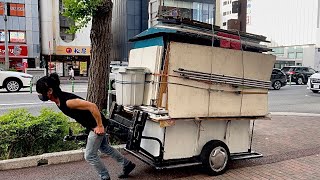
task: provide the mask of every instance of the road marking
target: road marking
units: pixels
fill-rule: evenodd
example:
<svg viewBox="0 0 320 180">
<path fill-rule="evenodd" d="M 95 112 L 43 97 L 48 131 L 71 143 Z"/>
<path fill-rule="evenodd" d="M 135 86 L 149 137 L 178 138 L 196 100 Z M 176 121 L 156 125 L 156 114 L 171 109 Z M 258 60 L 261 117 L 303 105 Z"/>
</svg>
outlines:
<svg viewBox="0 0 320 180">
<path fill-rule="evenodd" d="M 52 102 L 40 102 L 38 103 L 21 103 L 7 104 L 0 104 L 0 106 L 20 106 L 29 105 L 33 105 L 48 104 L 55 104 Z"/>
</svg>

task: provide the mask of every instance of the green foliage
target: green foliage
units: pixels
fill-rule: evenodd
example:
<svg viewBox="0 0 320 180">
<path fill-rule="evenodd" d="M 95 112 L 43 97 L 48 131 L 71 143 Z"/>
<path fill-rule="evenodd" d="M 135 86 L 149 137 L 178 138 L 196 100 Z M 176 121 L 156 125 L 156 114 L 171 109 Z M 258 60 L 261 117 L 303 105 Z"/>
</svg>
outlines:
<svg viewBox="0 0 320 180">
<path fill-rule="evenodd" d="M 81 131 L 81 128 L 70 123 L 67 117 L 60 113 L 55 112 L 49 109 L 43 109 L 40 114 L 40 115 L 36 117 L 32 115 L 24 109 L 20 109 L 18 110 L 14 110 L 4 115 L 0 116 L 0 159 L 8 159 L 28 156 L 41 154 L 46 153 L 77 149 L 81 147 L 74 142 L 63 142 L 63 137 L 68 134 L 69 127 L 75 128 L 77 131 Z"/>
<path fill-rule="evenodd" d="M 74 20 L 75 24 L 74 26 L 70 27 L 69 33 L 74 33 L 80 29 L 87 26 L 88 22 L 91 20 L 93 12 L 97 11 L 98 7 L 102 5 L 103 0 L 63 0 L 64 11 L 62 12 L 63 16 L 67 17 L 73 20 Z"/>
</svg>

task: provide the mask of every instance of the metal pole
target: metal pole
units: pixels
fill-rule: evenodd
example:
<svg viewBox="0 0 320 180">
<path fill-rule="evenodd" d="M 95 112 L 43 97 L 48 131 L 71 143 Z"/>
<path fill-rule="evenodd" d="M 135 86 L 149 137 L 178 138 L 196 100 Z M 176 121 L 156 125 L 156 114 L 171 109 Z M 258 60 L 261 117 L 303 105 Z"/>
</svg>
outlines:
<svg viewBox="0 0 320 180">
<path fill-rule="evenodd" d="M 292 75 L 290 73 L 289 78 L 289 84 L 291 87 L 292 79 Z"/>
<path fill-rule="evenodd" d="M 32 78 L 30 81 L 30 92 L 32 95 L 33 89 L 32 90 L 33 86 L 32 88 L 33 85 Z"/>
<path fill-rule="evenodd" d="M 247 0 L 239 0 L 240 4 L 240 11 L 238 15 L 238 19 L 240 20 L 240 31 L 245 32 L 246 32 L 247 15 Z"/>
<path fill-rule="evenodd" d="M 7 23 L 8 19 L 7 18 L 7 2 L 5 2 L 4 5 L 4 14 L 5 30 L 4 28 L 5 35 L 4 33 L 5 37 L 5 69 L 8 70 L 9 70 L 9 53 L 8 38 L 8 29 L 7 25 L 8 27 Z"/>
<path fill-rule="evenodd" d="M 49 70 L 49 74 L 51 74 L 51 67 L 50 69 L 51 63 L 51 44 L 49 40 L 49 61 L 48 66 Z"/>
<path fill-rule="evenodd" d="M 74 92 L 74 80 L 72 80 L 72 92 Z"/>
</svg>

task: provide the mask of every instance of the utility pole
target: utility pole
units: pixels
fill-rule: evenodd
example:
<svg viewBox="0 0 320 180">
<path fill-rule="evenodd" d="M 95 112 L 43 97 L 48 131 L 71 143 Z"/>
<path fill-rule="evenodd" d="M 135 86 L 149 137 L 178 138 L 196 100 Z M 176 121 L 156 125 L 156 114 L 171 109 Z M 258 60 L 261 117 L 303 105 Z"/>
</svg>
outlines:
<svg viewBox="0 0 320 180">
<path fill-rule="evenodd" d="M 8 30 L 7 23 L 8 19 L 7 18 L 7 2 L 4 2 L 4 14 L 3 18 L 4 16 L 5 28 L 4 32 L 5 38 L 5 69 L 8 70 L 9 70 L 9 53 L 8 38 Z"/>
<path fill-rule="evenodd" d="M 240 10 L 238 14 L 238 18 L 240 22 L 240 31 L 245 32 L 246 32 L 247 18 L 247 0 L 239 0 L 240 4 Z"/>
</svg>

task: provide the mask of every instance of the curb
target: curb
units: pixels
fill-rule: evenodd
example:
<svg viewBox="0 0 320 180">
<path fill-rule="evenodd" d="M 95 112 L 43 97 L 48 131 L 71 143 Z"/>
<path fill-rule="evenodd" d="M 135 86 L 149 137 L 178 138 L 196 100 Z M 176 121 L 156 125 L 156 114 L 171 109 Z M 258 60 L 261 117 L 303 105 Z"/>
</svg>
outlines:
<svg viewBox="0 0 320 180">
<path fill-rule="evenodd" d="M 35 167 L 43 165 L 50 165 L 66 163 L 80 161 L 84 160 L 84 153 L 85 151 L 86 150 L 82 149 L 80 150 L 66 151 L 53 153 L 49 153 L 35 156 L 25 157 L 6 160 L 4 160 L 0 161 L 0 171 L 18 169 L 31 167 Z M 117 145 L 115 146 L 111 146 L 113 147 L 119 150 L 120 150 L 124 149 L 125 145 Z M 102 157 L 107 156 L 102 154 L 101 154 Z"/>
<path fill-rule="evenodd" d="M 305 113 L 289 112 L 271 112 L 271 115 L 276 116 L 291 116 L 306 117 L 320 117 L 320 114 L 310 113 Z"/>
</svg>

